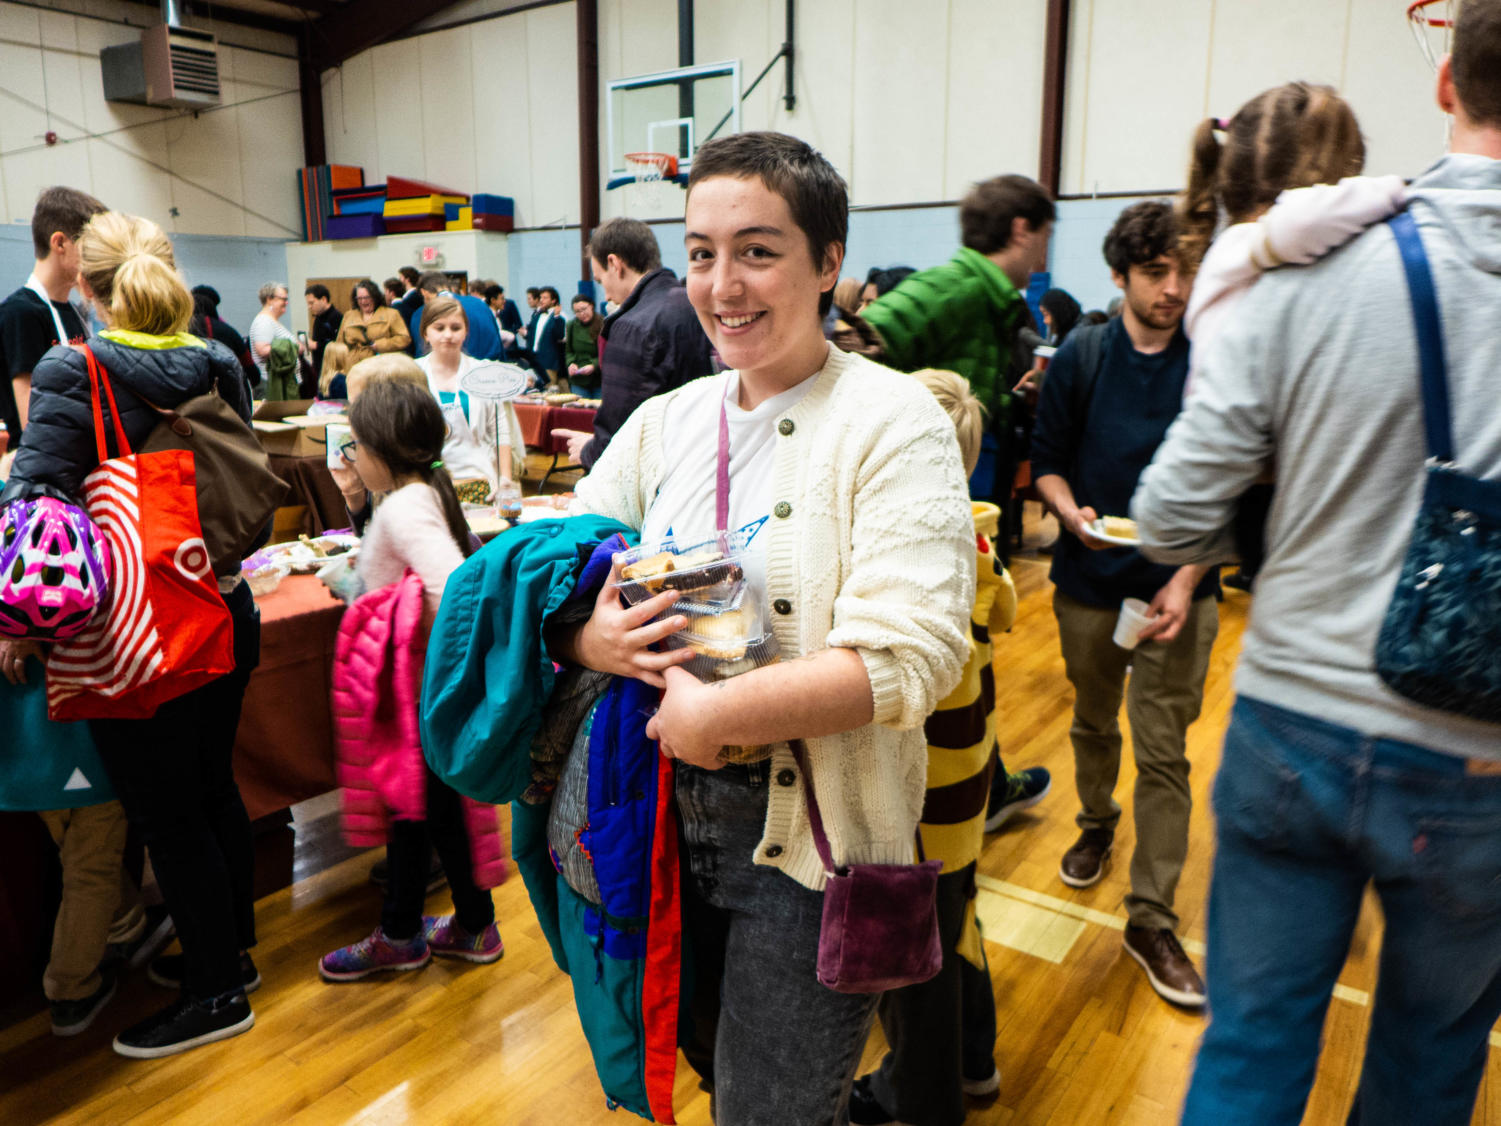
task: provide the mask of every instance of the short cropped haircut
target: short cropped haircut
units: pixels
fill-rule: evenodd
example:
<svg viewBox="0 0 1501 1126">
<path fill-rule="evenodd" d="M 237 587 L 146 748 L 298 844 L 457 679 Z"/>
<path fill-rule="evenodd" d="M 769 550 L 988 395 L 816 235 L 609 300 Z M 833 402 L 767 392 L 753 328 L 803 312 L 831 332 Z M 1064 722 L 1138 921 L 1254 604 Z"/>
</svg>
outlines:
<svg viewBox="0 0 1501 1126">
<path fill-rule="evenodd" d="M 93 216 L 108 210 L 104 204 L 91 195 L 68 187 L 55 186 L 44 189 L 39 195 L 32 215 L 32 235 L 36 259 L 43 259 L 49 255 L 52 234 L 60 232 L 73 242 L 77 241 L 84 227 Z"/>
<path fill-rule="evenodd" d="M 535 286 L 528 286 L 525 293 L 530 297 L 534 298 L 540 295 L 541 290 Z"/>
<path fill-rule="evenodd" d="M 419 290 L 436 293 L 451 289 L 452 284 L 446 274 L 436 271 L 427 271 L 420 275 L 416 284 Z"/>
<path fill-rule="evenodd" d="M 582 302 L 593 306 L 594 303 L 593 298 L 586 294 L 578 293 L 571 298 L 570 307 Z"/>
<path fill-rule="evenodd" d="M 984 411 L 982 405 L 972 392 L 967 380 L 953 371 L 937 369 L 922 369 L 911 373 L 935 398 L 954 424 L 966 475 L 972 475 L 979 459 L 984 428 Z"/>
<path fill-rule="evenodd" d="M 504 295 L 504 288 L 496 284 L 487 287 L 484 291 L 483 296 L 486 301 L 492 301 Z"/>
<path fill-rule="evenodd" d="M 647 274 L 661 267 L 661 253 L 655 234 L 647 224 L 638 220 L 626 218 L 614 218 L 595 228 L 589 243 L 590 258 L 602 266 L 607 265 L 609 256 L 614 254 L 629 270 L 639 274 Z"/>
<path fill-rule="evenodd" d="M 284 282 L 268 281 L 260 287 L 257 294 L 259 302 L 264 306 L 275 297 L 278 291 L 288 289 Z"/>
<path fill-rule="evenodd" d="M 398 273 L 400 277 L 404 279 L 409 286 L 417 287 L 420 276 L 419 272 L 415 267 L 409 266 L 399 268 Z"/>
<path fill-rule="evenodd" d="M 755 178 L 786 202 L 793 219 L 807 239 L 815 268 L 822 270 L 830 246 L 847 246 L 849 205 L 847 184 L 828 160 L 805 142 L 790 135 L 767 131 L 751 131 L 713 140 L 701 147 L 695 155 L 688 185 L 689 195 L 697 184 L 714 177 Z M 820 315 L 827 315 L 833 301 L 832 286 L 820 295 Z"/>
<path fill-rule="evenodd" d="M 1451 67 L 1455 91 L 1468 117 L 1477 125 L 1494 127 L 1501 126 L 1501 0 L 1464 0 L 1456 17 L 1452 40 Z"/>
<path fill-rule="evenodd" d="M 554 287 L 549 285 L 541 288 L 540 292 L 550 295 L 553 301 L 554 305 L 561 305 L 561 300 L 559 291 Z"/>
<path fill-rule="evenodd" d="M 401 279 L 394 276 L 388 278 L 382 283 L 382 287 L 385 292 L 392 293 L 400 297 L 404 295 L 405 287 Z"/>
<path fill-rule="evenodd" d="M 960 207 L 961 242 L 965 247 L 987 255 L 1003 250 L 1009 245 L 1015 218 L 1022 218 L 1029 229 L 1037 230 L 1056 219 L 1056 208 L 1045 188 L 1025 176 L 1012 174 L 994 177 L 976 184 L 965 196 Z"/>
<path fill-rule="evenodd" d="M 1103 249 L 1105 259 L 1113 273 L 1126 277 L 1130 267 L 1143 265 L 1165 254 L 1176 254 L 1178 241 L 1178 222 L 1172 205 L 1164 201 L 1146 201 L 1129 206 L 1122 211 L 1104 240 Z"/>
<path fill-rule="evenodd" d="M 329 289 L 324 285 L 320 283 L 316 283 L 305 287 L 305 296 L 310 296 L 327 301 L 331 300 L 331 295 Z"/>
</svg>

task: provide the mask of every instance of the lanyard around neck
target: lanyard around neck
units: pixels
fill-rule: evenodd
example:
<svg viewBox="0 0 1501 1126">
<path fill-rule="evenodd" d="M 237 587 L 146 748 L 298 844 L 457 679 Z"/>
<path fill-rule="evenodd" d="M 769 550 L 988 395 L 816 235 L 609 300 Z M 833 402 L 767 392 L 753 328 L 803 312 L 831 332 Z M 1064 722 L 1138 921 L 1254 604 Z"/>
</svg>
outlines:
<svg viewBox="0 0 1501 1126">
<path fill-rule="evenodd" d="M 43 304 L 53 319 L 57 334 L 57 344 L 65 346 L 69 343 L 69 336 L 64 326 L 60 315 L 54 303 L 36 275 L 32 272 L 24 287 L 34 292 L 42 300 Z"/>
<path fill-rule="evenodd" d="M 729 432 L 725 397 L 722 393 L 719 416 L 717 464 L 716 469 L 716 532 L 722 541 L 726 536 L 729 516 Z"/>
</svg>

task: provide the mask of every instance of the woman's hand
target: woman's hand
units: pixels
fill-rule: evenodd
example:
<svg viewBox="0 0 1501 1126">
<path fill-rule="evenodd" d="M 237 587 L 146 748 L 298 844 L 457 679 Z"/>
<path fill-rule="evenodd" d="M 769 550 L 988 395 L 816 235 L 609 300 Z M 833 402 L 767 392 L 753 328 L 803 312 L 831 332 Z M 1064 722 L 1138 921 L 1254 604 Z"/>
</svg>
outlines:
<svg viewBox="0 0 1501 1126">
<path fill-rule="evenodd" d="M 678 592 L 665 591 L 635 606 L 623 608 L 614 584 L 620 581 L 621 565 L 617 559 L 599 593 L 590 619 L 559 647 L 577 663 L 596 671 L 637 678 L 654 687 L 666 687 L 663 671 L 692 659 L 694 652 L 687 648 L 660 653 L 651 651 L 649 647 L 685 627 L 688 621 L 681 615 L 672 615 L 659 622 L 652 621 L 657 615 L 665 613 L 679 597 Z"/>
<path fill-rule="evenodd" d="M 646 735 L 659 742 L 662 754 L 707 769 L 717 769 L 724 764 L 720 757 L 723 743 L 713 738 L 706 729 L 704 721 L 712 714 L 710 695 L 716 690 L 704 684 L 686 670 L 668 667 L 663 673 L 666 690 L 658 711 L 647 724 Z"/>
<path fill-rule="evenodd" d="M 41 660 L 43 652 L 41 645 L 35 641 L 23 640 L 0 640 L 0 672 L 11 685 L 27 683 L 24 665 L 27 658 L 34 656 Z"/>
</svg>

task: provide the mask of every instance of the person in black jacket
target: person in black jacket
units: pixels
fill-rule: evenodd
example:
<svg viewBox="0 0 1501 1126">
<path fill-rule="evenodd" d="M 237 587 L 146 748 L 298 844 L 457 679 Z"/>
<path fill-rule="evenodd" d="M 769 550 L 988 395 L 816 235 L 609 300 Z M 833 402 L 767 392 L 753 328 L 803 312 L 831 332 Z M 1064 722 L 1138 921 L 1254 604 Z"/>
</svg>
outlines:
<svg viewBox="0 0 1501 1126">
<path fill-rule="evenodd" d="M 250 391 L 249 397 L 253 399 L 253 389 L 260 385 L 260 371 L 251 358 L 248 345 L 242 335 L 218 315 L 220 296 L 213 287 L 201 285 L 193 287 L 194 314 L 189 326 L 189 332 L 202 338 L 216 340 L 225 345 L 237 358 Z"/>
<path fill-rule="evenodd" d="M 247 586 L 238 575 L 219 584 L 233 623 L 234 671 L 161 705 L 151 719 L 91 721 L 100 757 L 131 822 L 143 837 L 184 952 L 155 960 L 150 975 L 157 983 L 181 985 L 180 997 L 162 1011 L 117 1035 L 115 1051 L 132 1058 L 158 1058 L 247 1031 L 255 1022 L 245 994 L 260 984 L 247 950 L 254 944 L 252 836 L 249 821 L 232 773 L 232 750 L 246 686 L 259 657 L 259 615 Z M 88 343 L 109 376 L 128 441 L 137 450 L 162 418 L 152 407 L 171 408 L 214 389 L 248 423 L 251 406 L 239 364 L 224 344 L 187 335 L 193 301 L 175 266 L 171 244 L 160 228 L 147 220 L 108 211 L 94 218 L 79 237 L 80 289 L 109 327 Z M 34 370 L 30 421 L 0 502 L 45 494 L 78 503 L 84 479 L 99 463 L 86 358 L 79 350 L 60 347 L 49 350 Z M 15 643 L 0 643 L 0 663 L 14 658 Z"/>
<path fill-rule="evenodd" d="M 639 220 L 616 218 L 595 229 L 589 248 L 594 278 L 615 310 L 601 328 L 601 403 L 592 435 L 580 431 L 554 430 L 552 434 L 567 438 L 570 458 L 590 469 L 607 447 L 614 434 L 641 402 L 714 371 L 711 345 L 681 283 L 671 269 L 661 267 L 660 248 L 650 227 Z"/>
</svg>

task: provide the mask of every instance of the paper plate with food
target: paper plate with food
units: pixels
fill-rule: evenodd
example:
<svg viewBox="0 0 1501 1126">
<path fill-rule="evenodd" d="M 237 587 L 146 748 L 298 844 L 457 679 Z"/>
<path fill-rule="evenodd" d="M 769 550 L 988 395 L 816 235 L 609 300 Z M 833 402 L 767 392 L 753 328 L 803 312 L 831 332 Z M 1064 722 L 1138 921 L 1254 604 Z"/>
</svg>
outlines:
<svg viewBox="0 0 1501 1126">
<path fill-rule="evenodd" d="M 1090 526 L 1090 532 L 1096 538 L 1112 545 L 1126 547 L 1139 547 L 1141 543 L 1139 532 L 1136 522 L 1128 517 L 1116 516 L 1104 516 L 1096 519 Z"/>
</svg>

